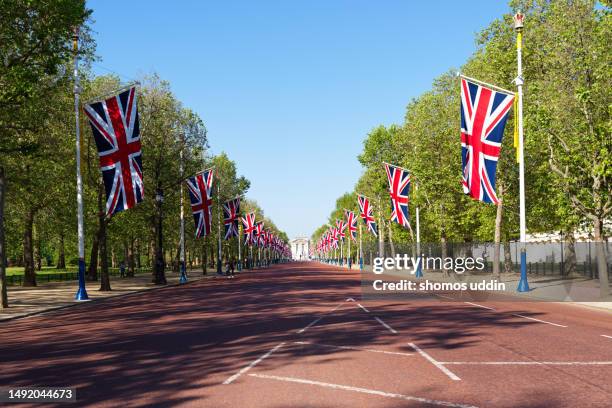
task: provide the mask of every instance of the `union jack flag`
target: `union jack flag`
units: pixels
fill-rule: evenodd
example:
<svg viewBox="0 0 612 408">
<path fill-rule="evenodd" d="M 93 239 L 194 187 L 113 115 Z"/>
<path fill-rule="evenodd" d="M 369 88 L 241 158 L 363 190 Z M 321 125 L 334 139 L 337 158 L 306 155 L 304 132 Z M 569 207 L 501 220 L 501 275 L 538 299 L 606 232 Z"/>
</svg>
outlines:
<svg viewBox="0 0 612 408">
<path fill-rule="evenodd" d="M 343 220 L 336 220 L 336 223 L 338 235 L 337 235 L 339 240 L 344 241 L 344 239 L 346 236 L 344 232 L 344 229 L 345 231 L 347 225 L 346 224 Z"/>
<path fill-rule="evenodd" d="M 462 158 L 462 182 L 464 193 L 469 195 L 473 198 L 488 203 L 498 204 L 499 200 L 495 191 L 496 171 L 497 163 L 500 153 L 505 124 L 514 99 L 514 95 L 493 90 L 462 78 L 461 83 L 461 136 Z"/>
<path fill-rule="evenodd" d="M 408 197 L 410 186 L 410 175 L 408 170 L 386 163 L 384 163 L 390 188 L 389 189 L 391 204 L 391 221 L 394 221 L 405 227 L 409 227 L 408 214 Z"/>
<path fill-rule="evenodd" d="M 346 224 L 348 228 L 349 237 L 354 241 L 356 241 L 357 231 L 357 220 L 354 212 L 349 210 L 345 210 L 346 216 L 346 220 L 347 218 Z"/>
<path fill-rule="evenodd" d="M 101 101 L 91 103 L 84 106 L 84 110 L 89 119 L 99 156 L 99 161 L 107 199 L 106 204 L 106 214 L 111 215 L 133 207 L 144 199 L 144 187 L 142 171 L 142 160 L 136 87 L 132 86 L 118 94 Z"/>
<path fill-rule="evenodd" d="M 214 169 L 208 169 L 187 179 L 187 185 L 189 192 L 192 212 L 195 223 L 195 237 L 200 238 L 209 235 L 211 231 L 212 193 L 212 189 Z"/>
<path fill-rule="evenodd" d="M 240 197 L 238 197 L 223 203 L 223 210 L 225 231 L 225 235 L 224 239 L 226 240 L 238 235 L 239 231 L 238 227 L 240 207 Z"/>
<path fill-rule="evenodd" d="M 339 240 L 338 228 L 332 227 L 331 230 L 331 246 L 332 248 L 337 249 Z"/>
<path fill-rule="evenodd" d="M 253 245 L 254 241 L 255 223 L 255 213 L 251 213 L 247 214 L 242 219 L 244 227 L 244 231 L 245 239 L 247 245 Z"/>
<path fill-rule="evenodd" d="M 254 237 L 255 242 L 254 242 L 256 246 L 262 246 L 263 244 L 264 223 L 262 221 L 256 224 L 256 225 Z"/>
<path fill-rule="evenodd" d="M 369 200 L 366 196 L 358 195 L 358 202 L 360 209 L 360 216 L 363 220 L 366 225 L 368 230 L 375 236 L 377 236 L 377 227 L 376 223 L 372 214 L 373 210 Z"/>
</svg>

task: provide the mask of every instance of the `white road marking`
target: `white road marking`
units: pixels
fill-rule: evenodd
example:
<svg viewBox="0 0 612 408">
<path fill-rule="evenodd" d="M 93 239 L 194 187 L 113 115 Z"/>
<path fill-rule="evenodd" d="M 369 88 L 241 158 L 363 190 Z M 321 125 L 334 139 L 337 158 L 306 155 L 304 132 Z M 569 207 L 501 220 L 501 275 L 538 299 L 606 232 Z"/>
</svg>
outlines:
<svg viewBox="0 0 612 408">
<path fill-rule="evenodd" d="M 330 311 L 327 312 L 321 316 L 320 316 L 314 320 L 309 324 L 303 328 L 297 331 L 298 334 L 300 334 L 304 332 L 309 328 L 317 323 L 326 315 L 335 311 L 343 304 L 341 303 L 340 302 L 337 306 Z"/>
<path fill-rule="evenodd" d="M 347 298 L 346 301 L 349 301 L 354 302 L 356 301 L 352 298 Z"/>
<path fill-rule="evenodd" d="M 513 314 L 513 316 L 515 316 L 543 323 L 559 327 L 567 328 L 568 326 L 563 325 L 546 321 L 518 314 Z"/>
<path fill-rule="evenodd" d="M 603 335 L 603 334 L 600 336 L 612 339 L 612 336 L 607 335 Z"/>
<path fill-rule="evenodd" d="M 463 303 L 469 304 L 473 306 L 474 306 L 490 310 L 496 310 L 494 309 L 493 308 L 478 304 L 470 302 L 465 302 Z"/>
<path fill-rule="evenodd" d="M 275 380 L 302 384 L 313 385 L 334 389 L 357 392 L 367 394 L 409 401 L 416 401 L 425 404 L 456 408 L 478 408 L 472 405 L 449 402 L 447 401 L 433 400 L 425 398 L 393 393 L 370 389 L 343 385 L 323 382 L 291 377 L 285 377 L 261 374 L 249 374 L 250 376 L 258 378 Z"/>
<path fill-rule="evenodd" d="M 297 331 L 298 334 L 300 334 L 304 332 L 309 328 L 318 322 L 324 317 L 322 315 L 314 320 L 309 324 L 303 328 Z"/>
<path fill-rule="evenodd" d="M 439 362 L 432 357 L 413 343 L 408 344 L 416 351 L 438 368 L 445 374 L 450 378 L 455 381 L 460 381 L 461 379 L 451 371 L 442 364 L 444 363 Z"/>
<path fill-rule="evenodd" d="M 276 351 L 286 343 L 282 342 L 263 355 L 240 370 L 240 371 L 233 375 L 223 382 L 224 385 L 230 384 L 243 374 L 245 373 L 259 363 Z"/>
<path fill-rule="evenodd" d="M 377 353 L 389 354 L 393 355 L 414 356 L 414 353 L 408 353 L 380 350 L 365 348 L 346 346 L 331 345 L 318 343 L 309 342 L 301 341 L 297 341 L 293 343 L 295 344 L 306 345 L 310 345 L 322 347 L 334 348 L 350 350 L 363 351 Z"/>
<path fill-rule="evenodd" d="M 596 361 L 574 362 L 545 361 L 543 362 L 531 361 L 490 361 L 486 362 L 440 362 L 440 364 L 449 365 L 561 365 L 565 366 L 576 365 L 612 365 L 612 361 Z"/>
<path fill-rule="evenodd" d="M 374 317 L 377 321 L 391 332 L 394 334 L 397 334 L 397 331 L 395 330 L 383 321 L 379 317 L 375 316 Z"/>
<path fill-rule="evenodd" d="M 369 310 L 359 303 L 358 302 L 358 306 L 363 310 L 368 313 L 369 313 Z"/>
</svg>

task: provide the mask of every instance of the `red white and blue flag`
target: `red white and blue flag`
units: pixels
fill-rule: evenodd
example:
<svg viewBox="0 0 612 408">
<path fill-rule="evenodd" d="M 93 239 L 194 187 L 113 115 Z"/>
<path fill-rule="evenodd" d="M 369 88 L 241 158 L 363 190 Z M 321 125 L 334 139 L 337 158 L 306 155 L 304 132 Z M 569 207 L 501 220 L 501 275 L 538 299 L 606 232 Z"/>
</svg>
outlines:
<svg viewBox="0 0 612 408">
<path fill-rule="evenodd" d="M 336 220 L 336 226 L 338 234 L 338 240 L 343 242 L 346 236 L 344 230 L 345 232 L 346 227 L 346 223 L 342 220 Z"/>
<path fill-rule="evenodd" d="M 264 239 L 263 235 L 264 231 L 264 225 L 263 221 L 260 222 L 256 224 L 256 225 L 254 237 L 254 244 L 259 247 L 263 246 Z"/>
<path fill-rule="evenodd" d="M 336 249 L 340 246 L 338 245 L 339 239 L 339 233 L 338 228 L 334 227 L 332 227 L 331 230 L 331 247 L 334 249 Z"/>
<path fill-rule="evenodd" d="M 212 195 L 212 189 L 214 169 L 210 168 L 187 179 L 187 183 L 195 225 L 195 237 L 200 238 L 209 235 L 211 231 Z"/>
<path fill-rule="evenodd" d="M 461 130 L 462 164 L 462 182 L 464 193 L 469 195 L 473 198 L 488 203 L 498 204 L 499 200 L 495 191 L 496 169 L 502 143 L 502 139 L 506 121 L 514 99 L 514 95 L 494 90 L 470 81 L 461 77 Z"/>
<path fill-rule="evenodd" d="M 349 210 L 345 210 L 346 220 L 346 225 L 348 229 L 349 237 L 354 241 L 356 241 L 357 231 L 357 220 L 354 212 Z"/>
<path fill-rule="evenodd" d="M 409 227 L 408 212 L 408 197 L 410 186 L 410 174 L 408 170 L 384 162 L 384 164 L 389 184 L 389 190 L 391 205 L 391 220 L 405 227 Z"/>
<path fill-rule="evenodd" d="M 254 241 L 255 223 L 255 213 L 251 213 L 247 214 L 242 218 L 242 222 L 244 227 L 243 229 L 245 237 L 245 241 L 247 245 L 253 245 Z"/>
<path fill-rule="evenodd" d="M 375 236 L 377 236 L 377 227 L 376 223 L 372 214 L 373 210 L 369 199 L 362 195 L 358 195 L 358 202 L 360 210 L 360 216 L 366 225 L 368 230 Z"/>
<path fill-rule="evenodd" d="M 222 204 L 223 210 L 224 224 L 225 230 L 225 234 L 224 239 L 226 240 L 238 236 L 239 232 L 239 224 L 240 201 L 240 197 L 237 197 Z"/>
<path fill-rule="evenodd" d="M 93 135 L 98 151 L 100 167 L 107 197 L 106 206 L 106 214 L 111 215 L 133 207 L 144 199 L 144 186 L 142 170 L 142 160 L 136 87 L 132 87 L 102 101 L 93 102 L 84 106 L 84 110 L 89 119 Z"/>
</svg>

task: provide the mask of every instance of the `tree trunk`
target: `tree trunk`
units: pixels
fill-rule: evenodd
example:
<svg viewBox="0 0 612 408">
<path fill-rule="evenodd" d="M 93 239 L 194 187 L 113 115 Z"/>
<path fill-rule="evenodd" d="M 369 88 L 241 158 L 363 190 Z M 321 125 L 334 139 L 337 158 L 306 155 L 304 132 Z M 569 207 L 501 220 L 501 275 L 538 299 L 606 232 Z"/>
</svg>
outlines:
<svg viewBox="0 0 612 408">
<path fill-rule="evenodd" d="M 441 239 L 441 252 L 442 264 L 443 266 L 448 255 L 447 248 L 447 238 L 445 234 L 445 231 L 443 229 L 441 236 L 440 241 Z M 447 277 L 449 274 L 448 270 L 442 268 L 443 275 Z"/>
<path fill-rule="evenodd" d="M 134 277 L 135 273 L 135 258 L 134 254 L 135 240 L 132 238 L 130 238 L 130 242 L 128 246 L 127 261 L 128 270 L 127 271 L 127 276 L 130 277 Z"/>
<path fill-rule="evenodd" d="M 33 226 L 34 242 L 34 252 L 35 270 L 37 271 L 41 271 L 42 267 L 41 241 L 40 234 L 36 225 Z"/>
<path fill-rule="evenodd" d="M 117 266 L 117 259 L 115 249 L 113 245 L 111 248 L 111 266 L 112 268 L 116 268 Z"/>
<path fill-rule="evenodd" d="M 381 217 L 379 215 L 379 226 L 378 230 L 379 240 L 379 257 L 383 258 L 385 253 L 384 242 L 384 223 Z"/>
<path fill-rule="evenodd" d="M 603 235 L 603 219 L 597 218 L 594 222 L 594 237 L 596 249 L 597 265 L 597 269 L 599 277 L 601 297 L 606 297 L 610 294 L 608 273 L 607 268 L 607 263 L 605 251 L 605 243 Z"/>
<path fill-rule="evenodd" d="M 64 269 L 66 268 L 65 259 L 65 235 L 63 229 L 60 231 L 59 238 L 58 259 L 56 267 L 56 269 Z"/>
<path fill-rule="evenodd" d="M 492 272 L 494 278 L 499 278 L 500 274 L 500 250 L 501 234 L 503 215 L 503 186 L 500 182 L 498 189 L 499 204 L 497 204 L 495 224 L 494 241 L 493 271 Z"/>
<path fill-rule="evenodd" d="M 135 242 L 135 267 L 139 270 L 140 270 L 142 266 L 141 263 L 141 244 L 140 239 L 136 239 Z"/>
<path fill-rule="evenodd" d="M 99 240 L 100 230 L 99 227 L 94 235 L 92 245 L 90 256 L 90 261 L 88 266 L 87 275 L 87 281 L 97 281 L 98 279 L 97 270 L 98 266 Z"/>
<path fill-rule="evenodd" d="M 392 231 L 392 224 L 390 221 L 388 224 L 388 225 L 389 244 L 390 244 L 391 255 L 394 259 L 396 255 L 396 253 L 395 248 L 393 240 Z"/>
<path fill-rule="evenodd" d="M 504 251 L 504 272 L 508 274 L 513 272 L 512 256 L 510 243 L 508 237 L 506 236 L 503 243 Z"/>
<path fill-rule="evenodd" d="M 23 243 L 24 255 L 24 275 L 23 286 L 36 286 L 36 276 L 34 267 L 33 248 L 33 233 L 34 211 L 31 209 L 26 209 L 26 216 L 24 222 L 24 239 Z"/>
<path fill-rule="evenodd" d="M 569 231 L 565 233 L 565 241 L 567 245 L 565 254 L 564 267 L 564 275 L 567 277 L 575 277 L 579 276 L 576 270 L 577 258 L 576 260 L 575 241 L 574 231 Z"/>
<path fill-rule="evenodd" d="M 99 253 L 101 270 L 100 273 L 100 291 L 111 291 L 110 279 L 108 267 L 107 238 L 106 232 L 107 222 L 105 215 L 105 211 L 104 207 L 103 198 L 104 184 L 100 183 L 98 199 L 98 212 L 99 234 L 98 238 L 99 244 Z"/>
<path fill-rule="evenodd" d="M 102 215 L 100 222 L 99 252 L 101 269 L 100 274 L 100 291 L 111 291 L 110 278 L 108 266 L 107 242 L 106 231 L 106 226 L 107 222 Z"/>
<path fill-rule="evenodd" d="M 207 273 L 207 253 L 205 244 L 202 244 L 202 269 L 203 275 L 206 275 Z"/>
<path fill-rule="evenodd" d="M 4 212 L 5 190 L 5 178 L 4 167 L 0 166 L 0 309 L 8 308 L 8 304 L 6 274 L 6 265 L 5 244 L 4 221 Z"/>
<path fill-rule="evenodd" d="M 162 200 L 155 200 L 156 207 L 155 216 L 155 234 L 156 238 L 155 243 L 155 252 L 154 275 L 153 283 L 159 285 L 163 285 L 167 284 L 165 273 L 165 263 L 163 245 L 163 212 Z M 163 193 L 158 185 L 157 195 L 163 198 Z"/>
</svg>

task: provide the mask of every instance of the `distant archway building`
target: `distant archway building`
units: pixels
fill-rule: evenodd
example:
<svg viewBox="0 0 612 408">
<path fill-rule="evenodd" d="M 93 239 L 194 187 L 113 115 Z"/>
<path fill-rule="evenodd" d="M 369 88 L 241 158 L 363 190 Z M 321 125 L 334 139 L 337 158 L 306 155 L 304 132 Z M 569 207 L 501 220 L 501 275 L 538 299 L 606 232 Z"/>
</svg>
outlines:
<svg viewBox="0 0 612 408">
<path fill-rule="evenodd" d="M 309 259 L 310 240 L 305 237 L 297 237 L 290 241 L 292 256 L 293 260 L 305 260 Z"/>
</svg>

